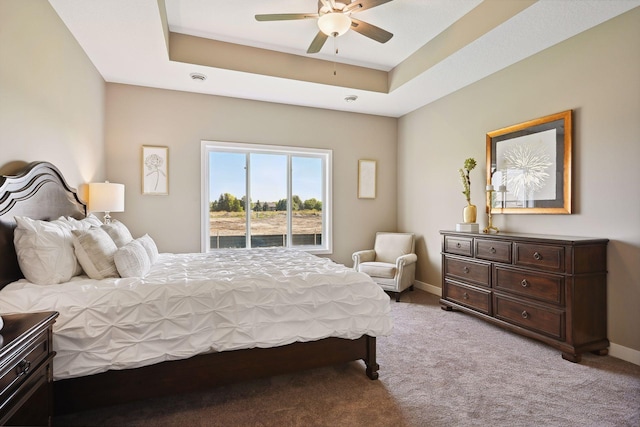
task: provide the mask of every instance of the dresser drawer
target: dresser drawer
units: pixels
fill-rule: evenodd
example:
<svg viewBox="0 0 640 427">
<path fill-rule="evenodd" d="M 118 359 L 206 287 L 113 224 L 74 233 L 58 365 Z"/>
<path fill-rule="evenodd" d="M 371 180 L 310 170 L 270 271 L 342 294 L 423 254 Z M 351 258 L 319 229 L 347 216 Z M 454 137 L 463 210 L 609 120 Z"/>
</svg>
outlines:
<svg viewBox="0 0 640 427">
<path fill-rule="evenodd" d="M 514 265 L 529 267 L 547 271 L 564 272 L 564 247 L 560 246 L 545 245 L 521 243 L 515 242 L 514 257 Z"/>
<path fill-rule="evenodd" d="M 447 277 L 456 278 L 468 282 L 472 282 L 475 284 L 490 287 L 490 280 L 491 264 L 475 261 L 452 257 L 444 257 L 444 272 Z"/>
<path fill-rule="evenodd" d="M 511 242 L 506 242 L 482 239 L 475 239 L 475 254 L 476 258 L 505 263 L 510 264 L 512 259 L 512 249 Z"/>
<path fill-rule="evenodd" d="M 491 293 L 488 291 L 445 280 L 444 298 L 451 301 L 456 302 L 462 305 L 469 307 L 486 314 L 490 314 Z"/>
<path fill-rule="evenodd" d="M 533 331 L 544 334 L 559 340 L 564 340 L 564 331 L 565 327 L 564 316 L 564 312 L 560 310 L 554 310 L 550 308 L 545 308 L 524 302 L 510 299 L 498 294 L 494 294 L 494 316 L 497 318 Z"/>
<path fill-rule="evenodd" d="M 540 273 L 532 273 L 525 270 L 514 270 L 502 267 L 496 266 L 494 272 L 494 278 L 493 287 L 498 290 L 508 291 L 508 292 L 535 299 L 560 305 L 564 302 L 563 296 L 564 282 L 564 277 L 556 275 Z"/>
<path fill-rule="evenodd" d="M 444 236 L 444 252 L 449 253 L 468 256 L 472 256 L 472 243 L 473 239 L 455 236 Z"/>
<path fill-rule="evenodd" d="M 4 363 L 0 369 L 0 399 L 4 401 L 11 392 L 22 384 L 32 370 L 34 370 L 49 356 L 49 350 L 48 331 L 43 331 L 27 346 Z"/>
</svg>

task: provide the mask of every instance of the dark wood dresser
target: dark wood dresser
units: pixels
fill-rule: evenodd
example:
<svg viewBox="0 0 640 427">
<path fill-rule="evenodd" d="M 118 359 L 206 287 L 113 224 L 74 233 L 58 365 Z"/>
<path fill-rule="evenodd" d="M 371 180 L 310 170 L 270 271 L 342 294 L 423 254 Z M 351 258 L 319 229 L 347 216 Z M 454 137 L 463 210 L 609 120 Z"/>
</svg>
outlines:
<svg viewBox="0 0 640 427">
<path fill-rule="evenodd" d="M 606 260 L 608 239 L 501 233 L 497 234 L 483 234 L 441 231 L 442 243 L 442 297 L 440 302 L 443 309 L 464 311 L 517 333 L 542 341 L 560 350 L 564 359 L 579 363 L 582 353 L 591 352 L 602 355 L 608 354 L 607 323 L 607 277 Z"/>
<path fill-rule="evenodd" d="M 52 422 L 53 408 L 53 390 L 52 361 L 55 354 L 52 349 L 52 326 L 58 315 L 57 311 L 25 314 L 3 315 L 4 326 L 0 331 L 0 403 L 0 425 L 39 426 L 50 426 Z"/>
</svg>

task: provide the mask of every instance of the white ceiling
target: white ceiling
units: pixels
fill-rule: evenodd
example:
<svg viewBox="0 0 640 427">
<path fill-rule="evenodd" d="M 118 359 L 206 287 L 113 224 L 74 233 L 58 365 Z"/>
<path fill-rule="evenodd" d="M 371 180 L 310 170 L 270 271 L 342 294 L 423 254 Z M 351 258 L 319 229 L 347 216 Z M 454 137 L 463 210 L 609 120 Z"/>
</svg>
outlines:
<svg viewBox="0 0 640 427">
<path fill-rule="evenodd" d="M 169 59 L 164 33 L 161 9 L 165 8 L 169 31 L 231 43 L 293 54 L 292 59 L 310 56 L 334 63 L 338 74 L 343 63 L 386 71 L 397 69 L 420 48 L 422 56 L 431 55 L 429 42 L 481 3 L 481 0 L 396 0 L 358 13 L 353 16 L 395 34 L 388 43 L 380 44 L 352 31 L 335 40 L 340 53 L 333 55 L 334 39 L 329 39 L 319 54 L 307 55 L 306 50 L 318 30 L 315 20 L 256 22 L 254 14 L 317 12 L 317 0 L 159 0 L 48 0 L 107 82 L 120 83 L 362 113 L 399 117 L 538 52 L 640 5 L 640 0 L 540 0 L 504 22 L 422 70 L 398 88 L 385 93 L 265 75 L 173 61 Z M 193 81 L 189 75 L 195 72 L 207 75 L 206 81 Z M 349 104 L 343 100 L 347 95 L 358 95 L 358 100 Z M 447 33 L 447 37 L 457 35 L 464 30 L 456 27 L 455 32 Z M 523 0 L 485 0 L 492 2 L 511 2 Z"/>
</svg>

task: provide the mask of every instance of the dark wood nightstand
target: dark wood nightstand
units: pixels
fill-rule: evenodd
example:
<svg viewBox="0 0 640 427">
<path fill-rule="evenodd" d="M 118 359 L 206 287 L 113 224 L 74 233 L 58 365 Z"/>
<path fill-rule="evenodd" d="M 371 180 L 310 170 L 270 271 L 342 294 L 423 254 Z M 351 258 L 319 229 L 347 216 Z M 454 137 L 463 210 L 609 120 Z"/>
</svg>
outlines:
<svg viewBox="0 0 640 427">
<path fill-rule="evenodd" d="M 52 326 L 58 314 L 56 311 L 38 313 L 3 315 L 4 326 L 0 331 L 0 425 L 50 426 L 52 422 L 53 408 L 53 370 L 52 361 L 55 354 L 52 348 Z"/>
</svg>

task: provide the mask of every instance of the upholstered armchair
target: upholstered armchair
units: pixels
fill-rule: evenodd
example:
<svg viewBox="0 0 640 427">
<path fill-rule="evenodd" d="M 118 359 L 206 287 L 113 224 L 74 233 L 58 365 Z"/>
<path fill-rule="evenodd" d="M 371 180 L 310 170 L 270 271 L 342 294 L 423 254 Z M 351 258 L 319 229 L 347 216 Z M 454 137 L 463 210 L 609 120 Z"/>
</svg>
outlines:
<svg viewBox="0 0 640 427">
<path fill-rule="evenodd" d="M 375 241 L 374 249 L 360 251 L 353 253 L 352 258 L 354 262 L 353 268 L 357 271 L 365 273 L 369 276 L 386 291 L 393 292 L 397 303 L 400 299 L 401 293 L 408 288 L 413 289 L 413 283 L 415 279 L 415 271 L 417 259 L 415 252 L 415 237 L 413 233 L 401 233 L 377 232 Z"/>
</svg>

